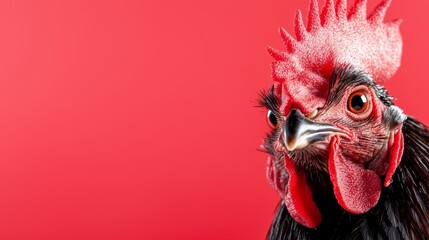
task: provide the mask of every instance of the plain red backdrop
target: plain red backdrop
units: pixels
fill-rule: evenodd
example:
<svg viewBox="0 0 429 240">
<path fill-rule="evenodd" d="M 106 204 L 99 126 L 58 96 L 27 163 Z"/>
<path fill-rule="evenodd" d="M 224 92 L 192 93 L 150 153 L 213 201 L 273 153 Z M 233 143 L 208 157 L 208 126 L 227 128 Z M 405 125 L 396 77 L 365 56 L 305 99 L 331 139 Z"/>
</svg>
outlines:
<svg viewBox="0 0 429 240">
<path fill-rule="evenodd" d="M 277 31 L 281 25 L 291 30 L 295 9 L 307 9 L 308 1 L 288 0 L 264 1 L 201 1 L 197 0 L 82 1 L 0 1 L 0 239 L 263 239 L 273 216 L 278 197 L 265 178 L 266 155 L 256 151 L 267 128 L 264 111 L 254 107 L 258 91 L 271 85 L 270 59 L 264 48 L 269 45 L 284 49 Z M 427 31 L 429 2 L 413 0 L 404 1 L 394 0 L 387 19 L 403 18 L 404 51 L 402 68 L 386 86 L 406 113 L 429 124 L 427 62 L 429 52 Z M 370 0 L 370 10 L 379 2 Z"/>
</svg>

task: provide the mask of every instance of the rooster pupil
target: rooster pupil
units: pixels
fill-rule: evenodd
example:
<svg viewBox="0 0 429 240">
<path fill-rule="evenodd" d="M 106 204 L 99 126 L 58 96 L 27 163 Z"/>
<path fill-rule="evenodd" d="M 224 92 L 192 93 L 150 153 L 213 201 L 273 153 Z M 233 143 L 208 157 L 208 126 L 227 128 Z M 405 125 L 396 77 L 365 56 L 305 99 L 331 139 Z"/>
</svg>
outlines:
<svg viewBox="0 0 429 240">
<path fill-rule="evenodd" d="M 367 107 L 368 101 L 367 103 L 367 98 L 364 92 L 359 91 L 352 94 L 349 100 L 349 110 L 352 112 L 357 113 L 361 113 L 365 111 Z"/>
<path fill-rule="evenodd" d="M 352 98 L 352 105 L 353 109 L 358 111 L 362 109 L 364 105 L 364 96 L 356 96 Z"/>
</svg>

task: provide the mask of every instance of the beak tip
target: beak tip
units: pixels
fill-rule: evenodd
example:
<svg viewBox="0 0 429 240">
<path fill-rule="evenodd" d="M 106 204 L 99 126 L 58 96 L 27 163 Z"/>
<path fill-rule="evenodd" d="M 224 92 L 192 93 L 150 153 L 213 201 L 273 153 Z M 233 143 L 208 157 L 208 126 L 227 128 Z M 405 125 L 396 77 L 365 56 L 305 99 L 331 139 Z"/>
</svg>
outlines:
<svg viewBox="0 0 429 240">
<path fill-rule="evenodd" d="M 303 141 L 306 139 L 302 139 L 299 141 L 295 141 L 298 139 L 290 139 L 290 140 L 285 142 L 286 149 L 291 152 L 292 151 L 302 149 L 309 145 L 307 141 Z"/>
</svg>

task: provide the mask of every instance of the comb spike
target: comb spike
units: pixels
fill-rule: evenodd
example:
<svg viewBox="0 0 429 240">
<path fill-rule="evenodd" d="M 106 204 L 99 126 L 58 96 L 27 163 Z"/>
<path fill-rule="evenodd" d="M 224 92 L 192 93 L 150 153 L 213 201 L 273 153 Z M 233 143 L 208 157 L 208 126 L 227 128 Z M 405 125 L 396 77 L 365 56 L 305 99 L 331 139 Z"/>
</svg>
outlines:
<svg viewBox="0 0 429 240">
<path fill-rule="evenodd" d="M 318 1 L 316 0 L 311 0 L 309 8 L 309 10 L 307 22 L 307 28 L 309 32 L 313 32 L 321 27 L 320 19 L 320 15 L 318 5 Z"/>
<path fill-rule="evenodd" d="M 295 39 L 283 28 L 280 28 L 279 31 L 281 37 L 283 41 L 286 46 L 289 53 L 293 53 L 295 51 L 297 43 Z"/>
<path fill-rule="evenodd" d="M 281 52 L 281 51 L 269 46 L 267 47 L 266 48 L 267 52 L 276 60 L 279 61 L 283 61 L 287 59 L 287 55 L 286 57 L 285 53 Z"/>
<path fill-rule="evenodd" d="M 298 10 L 296 14 L 295 21 L 295 30 L 296 38 L 299 42 L 300 41 L 304 40 L 307 34 L 307 31 L 302 18 L 302 14 L 300 10 Z"/>
<path fill-rule="evenodd" d="M 382 23 L 385 17 L 385 15 L 391 3 L 391 0 L 384 0 L 378 5 L 368 18 L 368 21 L 371 23 Z"/>
<path fill-rule="evenodd" d="M 395 75 L 401 63 L 403 44 L 399 26 L 402 20 L 388 21 L 384 20 L 381 24 L 373 24 L 366 16 L 367 0 L 353 0 L 354 13 L 350 15 L 355 15 L 364 20 L 348 20 L 347 0 L 325 0 L 322 12 L 319 17 L 321 24 L 328 24 L 313 32 L 308 31 L 302 19 L 302 12 L 297 11 L 294 21 L 294 28 L 296 36 L 292 37 L 292 33 L 280 28 L 279 31 L 288 49 L 280 51 L 270 48 L 266 49 L 274 58 L 272 67 L 275 79 L 281 79 L 280 88 L 286 88 L 290 97 L 304 98 L 308 102 L 307 95 L 312 94 L 319 97 L 319 91 L 326 88 L 329 84 L 329 79 L 335 66 L 351 65 L 356 69 L 370 74 L 376 84 L 381 84 Z M 391 0 L 377 0 L 382 3 L 370 14 L 373 21 L 379 21 L 385 13 Z M 310 13 L 314 15 L 317 2 L 313 0 Z M 319 103 L 324 105 L 324 99 Z M 311 105 L 311 109 L 316 107 Z M 305 91 L 300 91 L 305 88 Z"/>
<path fill-rule="evenodd" d="M 367 4 L 367 0 L 356 0 L 355 4 L 354 5 L 349 14 L 348 20 L 365 20 L 366 18 Z"/>
<path fill-rule="evenodd" d="M 342 21 L 347 19 L 347 0 L 338 0 L 336 4 L 336 12 L 338 20 Z"/>
<path fill-rule="evenodd" d="M 326 3 L 321 15 L 321 22 L 322 26 L 325 26 L 333 23 L 335 19 L 335 13 L 334 0 L 326 0 Z"/>
</svg>

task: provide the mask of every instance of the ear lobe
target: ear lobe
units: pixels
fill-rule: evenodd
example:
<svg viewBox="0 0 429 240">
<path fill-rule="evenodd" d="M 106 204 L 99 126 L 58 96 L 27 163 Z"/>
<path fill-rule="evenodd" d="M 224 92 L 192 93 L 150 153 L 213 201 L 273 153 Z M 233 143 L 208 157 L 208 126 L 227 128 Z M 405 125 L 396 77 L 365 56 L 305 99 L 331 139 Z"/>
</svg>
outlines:
<svg viewBox="0 0 429 240">
<path fill-rule="evenodd" d="M 387 170 L 385 179 L 384 184 L 385 187 L 388 187 L 393 181 L 392 177 L 400 163 L 403 153 L 404 146 L 404 142 L 402 130 L 402 124 L 397 131 L 394 136 L 394 140 L 393 144 L 390 148 L 391 153 L 388 160 L 389 165 Z"/>
</svg>

